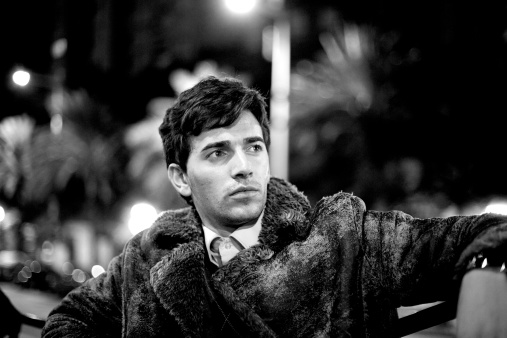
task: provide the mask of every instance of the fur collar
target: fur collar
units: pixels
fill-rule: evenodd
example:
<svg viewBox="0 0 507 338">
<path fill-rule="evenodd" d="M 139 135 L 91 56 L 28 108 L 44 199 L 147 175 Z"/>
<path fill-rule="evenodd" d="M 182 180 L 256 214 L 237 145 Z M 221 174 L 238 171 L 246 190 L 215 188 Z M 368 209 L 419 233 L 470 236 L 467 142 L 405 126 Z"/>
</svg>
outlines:
<svg viewBox="0 0 507 338">
<path fill-rule="evenodd" d="M 193 337 L 202 335 L 204 331 L 202 326 L 205 309 L 206 288 L 205 267 L 205 249 L 201 221 L 195 209 L 189 207 L 175 211 L 168 211 L 162 214 L 148 231 L 144 233 L 141 245 L 152 266 L 150 280 L 155 293 L 166 310 L 176 318 L 185 336 Z M 306 237 L 309 231 L 308 216 L 310 212 L 310 206 L 306 197 L 291 184 L 280 179 L 272 178 L 268 186 L 267 200 L 259 240 L 260 244 L 242 252 L 241 259 L 233 258 L 226 267 L 218 270 L 216 280 L 221 280 L 220 274 L 239 272 L 244 264 L 257 260 L 268 259 L 291 242 Z M 216 289 L 226 298 L 232 300 L 231 306 L 241 317 L 246 318 L 251 330 L 265 333 L 270 331 L 256 314 L 244 304 L 231 299 L 230 290 L 223 290 L 219 284 Z M 249 259 L 244 259 L 247 254 Z"/>
</svg>

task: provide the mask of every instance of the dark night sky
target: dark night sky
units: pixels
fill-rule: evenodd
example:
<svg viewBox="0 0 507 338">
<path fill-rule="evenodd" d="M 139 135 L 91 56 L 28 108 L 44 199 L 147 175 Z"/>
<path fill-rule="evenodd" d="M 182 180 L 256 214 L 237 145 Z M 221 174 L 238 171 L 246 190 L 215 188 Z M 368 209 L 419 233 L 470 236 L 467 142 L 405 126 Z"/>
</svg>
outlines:
<svg viewBox="0 0 507 338">
<path fill-rule="evenodd" d="M 422 60 L 417 67 L 396 69 L 390 80 L 399 88 L 399 105 L 407 108 L 413 115 L 404 120 L 375 120 L 370 126 L 371 137 L 377 140 L 378 156 L 396 156 L 396 152 L 416 153 L 427 158 L 429 162 L 448 161 L 457 165 L 467 172 L 459 183 L 475 192 L 507 193 L 507 180 L 503 177 L 506 170 L 502 158 L 505 131 L 503 120 L 507 110 L 507 7 L 501 2 L 468 3 L 451 1 L 410 2 L 397 0 L 340 2 L 328 0 L 314 1 L 287 0 L 288 7 L 302 7 L 311 12 L 318 6 L 329 6 L 338 10 L 345 20 L 375 26 L 379 31 L 399 34 L 398 50 L 402 52 L 414 47 L 421 51 Z M 34 96 L 16 94 L 7 86 L 9 73 L 14 65 L 21 64 L 37 72 L 46 73 L 50 71 L 51 61 L 49 50 L 51 42 L 61 33 L 62 25 L 71 25 L 81 42 L 80 47 L 74 46 L 74 67 L 86 58 L 91 38 L 89 31 L 95 5 L 85 1 L 67 2 L 66 7 L 72 18 L 61 22 L 63 0 L 47 1 L 20 0 L 2 3 L 0 24 L 2 48 L 0 99 L 2 104 L 0 118 L 28 111 L 41 122 L 45 122 L 47 112 L 40 106 L 44 91 Z M 152 94 L 160 95 L 168 89 L 162 85 L 166 77 L 154 68 L 127 79 L 128 87 L 121 87 L 126 75 L 109 74 L 105 81 L 101 73 L 92 79 L 85 60 L 82 67 L 74 69 L 74 74 L 79 74 L 89 86 L 112 87 L 105 92 L 115 96 L 114 86 L 124 89 L 123 104 L 138 107 L 134 116 L 123 116 L 128 123 L 142 117 L 142 107 Z M 301 50 L 294 51 L 292 55 L 308 57 L 313 48 L 319 48 L 314 36 L 308 42 L 301 42 Z M 224 59 L 231 56 L 230 50 L 222 49 L 226 54 L 208 48 L 197 53 L 195 57 L 210 56 Z M 265 71 L 258 71 L 256 80 L 261 87 L 267 87 Z M 236 63 L 246 65 L 250 62 L 241 59 L 252 55 L 238 53 Z M 269 71 L 269 66 L 260 61 L 256 63 Z M 122 1 L 110 1 L 120 9 Z M 138 102 L 128 101 L 137 96 Z M 186 64 L 181 61 L 172 67 Z M 193 62 L 186 60 L 189 66 Z"/>
<path fill-rule="evenodd" d="M 53 7 L 47 5 L 52 2 L 23 1 L 3 3 L 0 17 L 0 26 L 2 58 L 0 65 L 0 73 L 2 77 L 2 83 L 0 90 L 2 105 L 2 111 L 0 115 L 0 119 L 5 116 L 28 112 L 43 120 L 45 113 L 38 107 L 43 93 L 27 93 L 31 95 L 19 94 L 10 87 L 10 78 L 12 69 L 16 66 L 24 66 L 36 72 L 44 73 L 48 72 L 51 59 L 49 51 L 49 47 L 53 39 L 54 24 L 56 13 Z"/>
</svg>

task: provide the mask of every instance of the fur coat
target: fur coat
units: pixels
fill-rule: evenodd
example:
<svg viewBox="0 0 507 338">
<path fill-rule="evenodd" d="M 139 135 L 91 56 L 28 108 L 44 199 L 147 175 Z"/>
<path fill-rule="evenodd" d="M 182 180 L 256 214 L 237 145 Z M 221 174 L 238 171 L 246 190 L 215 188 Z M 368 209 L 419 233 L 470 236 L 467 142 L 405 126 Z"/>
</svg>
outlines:
<svg viewBox="0 0 507 338">
<path fill-rule="evenodd" d="M 129 241 L 120 255 L 112 260 L 106 272 L 69 293 L 50 314 L 42 333 L 42 337 L 233 337 L 388 337 L 393 335 L 393 325 L 397 319 L 396 308 L 402 305 L 412 305 L 447 299 L 457 292 L 459 278 L 463 273 L 468 258 L 478 251 L 497 247 L 506 237 L 507 219 L 498 215 L 460 216 L 447 218 L 417 219 L 398 211 L 385 212 L 367 211 L 362 199 L 346 193 L 339 193 L 321 200 L 312 211 L 305 196 L 289 183 L 273 177 L 268 187 L 268 196 L 258 245 L 242 251 L 226 265 L 219 269 L 210 263 L 205 250 L 201 222 L 194 208 L 189 208 L 162 213 L 152 226 Z"/>
</svg>

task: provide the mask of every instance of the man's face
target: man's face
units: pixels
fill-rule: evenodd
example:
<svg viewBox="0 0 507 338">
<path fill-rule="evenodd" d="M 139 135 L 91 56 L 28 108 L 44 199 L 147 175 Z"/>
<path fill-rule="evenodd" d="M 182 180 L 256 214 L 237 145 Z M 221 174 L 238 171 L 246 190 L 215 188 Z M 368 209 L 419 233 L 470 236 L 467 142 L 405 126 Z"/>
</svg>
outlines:
<svg viewBox="0 0 507 338">
<path fill-rule="evenodd" d="M 194 205 L 206 225 L 216 228 L 222 226 L 236 228 L 242 225 L 255 223 L 263 211 L 266 201 L 267 185 L 270 177 L 268 153 L 264 141 L 261 126 L 250 111 L 243 111 L 237 120 L 230 126 L 208 130 L 195 137 L 190 137 L 191 150 L 188 159 L 186 177 Z"/>
</svg>

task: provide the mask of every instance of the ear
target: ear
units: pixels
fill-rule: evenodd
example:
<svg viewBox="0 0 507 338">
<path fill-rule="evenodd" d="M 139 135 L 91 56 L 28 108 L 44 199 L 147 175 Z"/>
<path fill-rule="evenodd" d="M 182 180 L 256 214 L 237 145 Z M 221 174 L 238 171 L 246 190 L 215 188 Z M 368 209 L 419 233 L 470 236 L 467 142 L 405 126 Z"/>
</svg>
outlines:
<svg viewBox="0 0 507 338">
<path fill-rule="evenodd" d="M 168 177 L 174 187 L 180 195 L 187 197 L 191 197 L 191 189 L 188 181 L 188 177 L 186 173 L 181 169 L 181 167 L 177 164 L 171 163 L 168 168 Z"/>
</svg>

